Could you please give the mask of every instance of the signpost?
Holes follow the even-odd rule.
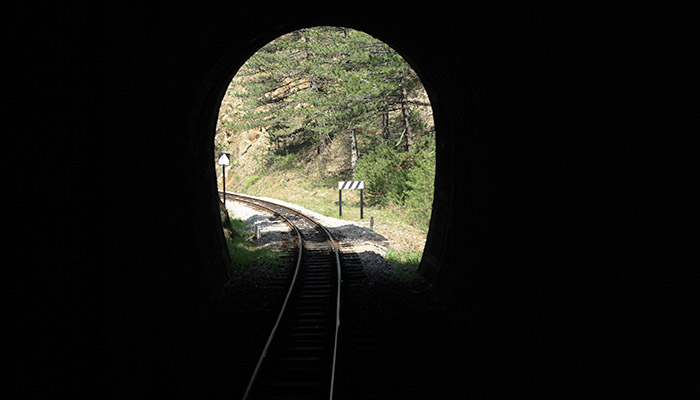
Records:
[[[342,190],[349,190],[360,189],[360,219],[363,219],[363,197],[364,181],[338,181],[339,199],[339,217],[342,217]]]
[[[230,153],[221,153],[221,154],[218,160],[218,165],[222,165],[223,190],[223,201],[225,207],[226,186],[225,185],[225,167],[229,165],[230,165]]]

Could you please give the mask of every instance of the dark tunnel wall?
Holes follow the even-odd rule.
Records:
[[[693,159],[682,140],[694,127],[684,122],[693,106],[673,96],[653,97],[652,91],[691,85],[656,85],[645,68],[648,54],[660,50],[669,62],[685,60],[683,54],[620,12],[584,5],[460,4],[459,8],[400,4],[378,3],[333,5],[240,5],[140,8],[114,6],[94,9],[71,8],[39,13],[44,23],[34,38],[51,49],[45,65],[57,79],[45,92],[66,90],[68,100],[52,111],[72,143],[66,153],[73,160],[98,164],[100,197],[78,177],[65,182],[99,204],[97,217],[108,225],[93,224],[76,204],[64,199],[77,227],[70,237],[81,238],[104,231],[95,244],[104,267],[99,272],[98,305],[80,303],[81,312],[97,315],[93,352],[76,362],[83,374],[64,373],[72,384],[97,369],[102,390],[115,395],[141,371],[158,369],[157,349],[219,294],[227,278],[225,248],[217,209],[213,135],[220,100],[235,71],[258,48],[279,35],[307,25],[342,25],[365,31],[390,44],[410,62],[427,88],[434,111],[438,141],[435,205],[421,270],[471,344],[480,366],[474,378],[496,398],[508,392],[567,398],[599,393],[672,392],[653,359],[661,359],[678,381],[689,375],[676,361],[691,358],[680,340],[662,343],[665,332],[675,332],[681,340],[689,331],[679,317],[692,296],[686,279],[674,268],[684,264],[691,223],[685,182]],[[667,77],[677,83],[692,83],[690,63]],[[83,257],[82,246],[76,246],[73,258]],[[640,267],[654,264],[654,273]]]

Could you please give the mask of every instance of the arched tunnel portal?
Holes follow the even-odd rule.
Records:
[[[101,290],[106,305],[100,340],[106,379],[117,392],[135,376],[134,370],[156,368],[159,362],[148,359],[149,349],[168,340],[170,329],[181,328],[219,295],[227,279],[226,251],[219,218],[212,142],[219,104],[234,73],[255,51],[274,38],[302,27],[326,25],[345,26],[369,33],[396,49],[417,71],[431,99],[437,133],[437,163],[433,216],[420,270],[481,360],[473,379],[497,392],[568,393],[574,387],[591,394],[609,383],[621,389],[634,380],[634,374],[613,374],[640,357],[623,338],[635,328],[644,307],[631,301],[638,289],[625,283],[625,266],[641,257],[633,249],[649,237],[649,208],[633,193],[649,176],[634,175],[632,167],[643,165],[618,127],[607,124],[617,91],[604,92],[603,83],[630,71],[599,60],[616,54],[600,44],[596,16],[579,5],[531,6],[462,3],[447,7],[430,7],[421,3],[245,4],[232,3],[213,9],[112,10],[103,29],[107,50],[100,79],[110,88],[111,116],[102,127],[113,162],[102,166],[105,181],[116,195],[104,200],[111,217],[108,243],[116,249],[103,276]],[[651,249],[643,258],[662,257]]]

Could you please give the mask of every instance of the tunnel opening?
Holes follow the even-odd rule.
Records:
[[[217,178],[221,173],[215,161],[215,136],[219,108],[234,75],[251,55],[275,38],[300,28],[316,26],[345,26],[370,34],[397,51],[416,72],[429,94],[437,134],[433,207],[420,270],[439,298],[436,303],[407,289],[408,297],[420,299],[413,308],[437,315],[446,306],[457,318],[465,308],[464,274],[466,264],[444,262],[450,250],[454,225],[453,192],[472,186],[471,164],[480,150],[466,144],[472,143],[469,97],[471,92],[453,86],[450,78],[462,69],[452,58],[454,53],[434,46],[441,39],[438,31],[417,32],[403,29],[383,19],[374,19],[363,10],[330,18],[322,11],[300,12],[294,9],[292,20],[282,15],[252,18],[244,25],[234,26],[220,19],[185,44],[166,40],[167,30],[154,34],[152,40],[162,44],[163,58],[146,71],[159,76],[147,84],[160,87],[159,102],[144,96],[142,106],[135,109],[147,124],[138,125],[143,148],[158,148],[159,153],[174,155],[166,181],[178,194],[162,205],[164,212],[155,216],[136,208],[152,200],[153,185],[161,176],[149,172],[152,159],[144,157],[135,159],[141,169],[129,177],[127,192],[134,208],[133,219],[121,221],[126,233],[128,223],[144,228],[124,237],[136,248],[122,268],[110,270],[110,278],[106,282],[113,318],[106,322],[106,337],[113,345],[109,350],[109,368],[119,374],[107,377],[113,391],[131,393],[145,387],[152,391],[177,389],[171,382],[180,382],[195,393],[232,393],[230,376],[246,375],[244,364],[230,365],[231,347],[246,344],[228,342],[219,324],[235,324],[227,328],[244,333],[248,319],[256,316],[236,314],[240,309],[229,307],[230,314],[211,307],[225,294],[231,274],[225,238],[222,233]],[[388,343],[394,343],[394,349],[409,348],[437,364],[448,349],[432,352],[420,342],[424,340],[443,345],[455,342],[458,332],[450,329],[435,329],[434,319],[419,327],[407,325],[399,340],[391,340],[391,326],[397,322],[389,314],[368,314],[364,317],[385,323]],[[405,390],[431,391],[431,385],[420,385],[420,363],[407,363],[413,367],[413,381]],[[460,155],[467,179],[454,185],[456,147],[466,149]],[[199,333],[194,342],[183,342],[180,332],[193,330]],[[398,372],[388,382],[388,389],[402,383]],[[376,368],[396,366],[391,360],[377,360]],[[452,340],[428,339],[448,331]],[[472,217],[479,213],[471,213],[465,218],[474,228]],[[220,368],[225,364],[241,374]],[[156,122],[154,114],[168,117]],[[474,196],[462,196],[468,202],[473,202]],[[230,36],[229,29],[235,29],[236,35]],[[385,376],[376,369],[375,377]],[[392,291],[386,287],[375,292]],[[134,368],[133,359],[141,363]],[[394,303],[397,309],[406,305]]]
[[[442,137],[433,118],[433,105],[426,84],[430,78],[418,73],[413,63],[384,41],[361,30],[335,25],[313,25],[285,32],[269,41],[260,41],[253,55],[218,78],[220,101],[215,121],[211,110],[206,112],[209,117],[207,142],[211,169],[217,188],[291,202],[339,221],[339,225],[331,228],[343,235],[349,231],[385,246],[389,239],[381,234],[393,230],[402,232],[390,237],[393,241],[411,228],[414,236],[392,249],[362,246],[360,257],[370,271],[365,283],[343,292],[343,303],[338,390],[350,399],[376,395],[410,398],[427,397],[439,392],[446,398],[453,393],[448,383],[440,388],[419,383],[420,379],[456,379],[465,367],[451,368],[440,360],[450,347],[453,352],[465,351],[457,330],[450,329],[444,310],[444,303],[420,274],[428,275],[438,259],[440,242],[429,243],[432,232],[448,229],[445,217],[446,186],[437,187],[440,154],[449,159],[449,135]],[[337,134],[330,135],[318,112],[312,117],[302,118],[326,129],[312,130],[310,141],[298,122],[286,123],[272,117],[247,126],[243,116],[231,113],[234,94],[239,74],[261,49],[280,38],[291,37],[306,43],[305,33],[320,28],[345,39],[360,36],[370,41],[376,54],[366,51],[367,63],[388,55],[400,68],[401,80],[385,91],[395,94],[392,105],[379,92],[366,95],[361,101],[378,103],[369,122],[342,126]],[[422,208],[419,217],[412,216],[410,223],[421,225],[419,230],[391,213],[405,212],[405,205],[398,207],[382,202],[387,193],[363,192],[364,219],[360,218],[359,192],[338,191],[338,181],[363,181],[368,189],[372,187],[372,180],[404,165],[414,166],[413,172],[400,171],[400,179],[416,178],[413,188],[416,195],[414,209]],[[228,300],[238,308],[236,321],[249,319],[248,312],[261,309],[261,304],[275,297],[260,290],[250,294],[243,288],[246,277],[234,278]],[[266,93],[274,106],[284,101],[273,97],[280,92],[288,96],[294,85],[305,89],[306,81],[287,78],[273,88],[255,88],[263,97]],[[261,289],[281,272],[264,267],[250,270],[248,274]],[[363,67],[349,72],[366,74],[360,78],[346,71],[334,72],[347,80],[368,80],[373,68]],[[340,114],[360,102],[338,105],[313,105],[321,111]],[[434,195],[439,191],[443,217],[435,221]],[[241,390],[243,375],[226,383],[233,392]],[[221,154],[228,154],[231,164],[225,168],[217,164]],[[269,144],[266,152],[255,155],[256,143]],[[312,183],[300,182],[298,175],[316,177]],[[292,104],[298,109],[311,100],[304,98]],[[360,152],[356,165],[352,165],[352,152]],[[303,170],[304,156],[298,154],[313,154]],[[257,103],[252,114],[258,119],[261,105]],[[342,66],[344,61],[334,54],[331,59]],[[279,127],[277,136],[270,135],[271,127]],[[358,120],[358,115],[344,115],[348,120]],[[334,163],[342,166],[333,171],[327,166]],[[346,228],[351,225],[362,229],[360,233]],[[226,326],[225,319],[218,319],[216,326]],[[253,163],[240,162],[246,157],[253,158]],[[385,72],[383,79],[398,79]],[[340,195],[344,210],[340,218]],[[256,79],[244,74],[240,79]],[[402,182],[401,191],[410,186]],[[395,360],[405,360],[400,367]],[[411,111],[408,104],[420,109]],[[264,61],[257,60],[260,70]],[[343,155],[330,156],[334,151]]]
[[[242,48],[231,49],[220,43],[203,53],[205,62],[197,63],[193,70],[201,79],[201,85],[185,88],[191,100],[183,111],[187,113],[188,144],[197,150],[186,157],[192,161],[187,168],[200,173],[191,183],[199,186],[206,179],[207,192],[194,195],[192,207],[201,207],[212,210],[206,219],[198,218],[191,221],[192,231],[208,231],[218,224],[217,180],[221,178],[221,170],[213,160],[217,158],[215,136],[221,103],[231,82],[238,71],[255,52],[278,37],[300,29],[319,26],[345,27],[369,34],[396,51],[419,77],[429,96],[435,128],[435,159],[434,195],[427,236],[419,268],[421,275],[432,284],[454,316],[463,320],[468,290],[459,287],[466,273],[466,267],[453,268],[440,263],[454,234],[455,211],[452,205],[456,197],[464,201],[465,207],[459,218],[466,220],[462,227],[468,231],[468,237],[473,238],[485,221],[484,214],[477,210],[483,208],[484,192],[476,188],[485,183],[479,172],[485,156],[485,142],[475,135],[478,118],[473,117],[473,90],[455,90],[450,77],[464,73],[463,66],[451,48],[434,45],[442,40],[436,31],[421,31],[420,36],[391,24],[380,23],[363,12],[333,15],[310,13],[300,19],[272,25],[262,24],[249,32],[257,32],[248,38]],[[221,277],[227,278],[227,257],[224,253],[210,268],[215,277],[205,278],[211,282],[205,290],[211,296],[221,291]],[[211,246],[208,242],[217,242],[216,248],[225,253],[225,242],[219,228],[198,247],[206,248]],[[468,258],[478,263],[478,252],[472,252]],[[461,176],[458,185],[453,184],[457,175]],[[477,244],[469,239],[470,246]],[[456,168],[458,158],[460,167]]]
[[[392,47],[364,32],[340,26],[314,26],[293,31],[280,36],[261,47],[239,68],[228,86],[220,106],[214,138],[214,159],[230,158],[230,164],[217,166],[217,188],[246,194],[275,198],[299,205],[328,217],[339,218],[372,234],[381,253],[406,275],[416,276],[428,233],[433,203],[436,157],[436,132],[429,96],[414,69]]]
[[[64,307],[70,318],[51,314],[17,344],[30,343],[38,335],[51,337],[21,355],[27,383],[14,386],[29,391],[46,379],[57,392],[94,385],[98,394],[112,398],[162,397],[163,392],[181,394],[176,376],[229,374],[212,363],[177,363],[175,328],[186,327],[220,295],[229,279],[216,190],[218,171],[213,164],[218,107],[234,74],[255,51],[281,35],[309,26],[346,26],[369,33],[396,49],[415,69],[430,95],[438,133],[434,206],[420,270],[476,350],[477,368],[444,386],[477,386],[476,398],[507,398],[526,395],[542,398],[599,397],[601,392],[624,396],[678,393],[689,376],[687,340],[693,278],[673,270],[692,259],[690,189],[692,156],[685,140],[694,136],[689,97],[695,72],[684,42],[695,25],[664,16],[656,9],[646,19],[644,8],[593,5],[588,2],[475,2],[439,7],[421,2],[222,2],[215,6],[172,7],[116,4],[84,8],[27,8],[15,18],[17,56],[7,59],[25,73],[13,76],[19,93],[31,94],[32,118],[19,118],[10,153],[33,148],[29,143],[51,143],[51,159],[71,167],[67,171],[44,165],[37,183],[76,188],[51,210],[31,209],[34,218],[22,221],[31,250],[9,259],[9,266],[22,259],[36,266],[35,255],[44,244],[70,248],[66,269],[49,250],[52,297],[42,295],[35,279],[15,288],[33,308],[65,298],[78,307]],[[96,286],[90,274],[63,274],[81,260],[100,277]],[[64,343],[68,345],[52,359],[58,378],[44,375],[47,357]],[[64,217],[41,221],[59,208],[71,211]],[[193,397],[207,397],[212,388],[201,384]],[[673,30],[653,29],[665,20],[677,22]],[[84,331],[72,325],[94,315]],[[84,205],[99,209],[94,218],[86,217]],[[26,197],[10,191],[7,195],[24,203]],[[57,228],[58,235],[45,235],[43,228]],[[25,158],[39,167],[40,155]],[[92,184],[106,192],[99,199]],[[63,233],[74,224],[75,237]],[[97,291],[98,302],[84,296]],[[19,179],[22,189],[35,184]],[[172,191],[169,198],[161,199],[162,190]],[[7,230],[12,245],[17,233]],[[236,319],[244,331],[246,319]]]

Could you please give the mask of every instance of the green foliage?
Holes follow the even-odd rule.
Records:
[[[385,259],[396,269],[403,278],[413,279],[419,277],[418,269],[422,256],[422,252],[400,252],[394,249],[389,249],[385,255]]]
[[[252,235],[244,221],[230,217],[231,224],[233,231],[233,239],[227,238],[227,246],[232,263],[234,273],[239,271],[244,268],[253,264],[258,264],[273,267],[281,266],[281,261],[278,254],[270,250],[256,247],[248,240]]]
[[[285,172],[298,167],[308,158],[297,153],[301,148],[323,154],[325,146],[336,136],[341,142],[351,131],[355,133],[359,158],[354,169],[354,179],[365,181],[365,194],[369,204],[399,208],[417,228],[426,229],[432,208],[435,164],[435,135],[426,124],[426,115],[421,116],[416,106],[430,105],[421,103],[424,92],[417,75],[403,58],[384,43],[362,32],[339,27],[316,27],[296,31],[278,38],[262,48],[243,65],[236,76],[237,88],[235,94],[242,105],[237,104],[235,116],[230,115],[227,124],[233,129],[259,128],[264,131],[271,145],[267,154],[256,156],[259,167],[258,174],[265,176],[274,171]],[[332,168],[334,176],[325,176],[321,171],[319,179],[329,178],[324,184],[332,187],[337,179],[346,179],[353,167],[348,156],[347,167]],[[254,175],[245,183],[245,191],[260,179],[260,175]],[[232,84],[229,94],[234,92]]]
[[[297,154],[291,153],[284,155],[276,155],[272,156],[271,163],[274,169],[278,170],[278,171],[291,169],[297,165],[301,157]]]
[[[286,146],[285,140],[292,138],[311,141],[320,145],[329,141],[335,135],[350,130],[372,132],[379,129],[381,115],[397,109],[404,99],[404,93],[420,86],[420,82],[416,74],[402,58],[387,45],[364,33],[350,29],[335,27],[318,27],[299,30],[280,37],[259,50],[246,62],[237,75],[244,90],[236,93],[246,107],[240,118],[247,128],[264,128],[271,143],[278,148]]]
[[[366,192],[371,203],[385,205],[391,202],[404,206],[411,216],[412,222],[425,230],[431,214],[434,189],[435,163],[435,142],[434,135],[425,135],[415,145],[411,152],[404,152],[399,149],[385,145],[378,146],[362,157],[359,161],[354,179],[365,181]]]
[[[405,194],[406,196],[405,206],[409,210],[415,224],[423,229],[427,230],[429,220],[431,215],[433,202],[435,169],[436,166],[435,153],[436,148],[434,136],[431,135],[423,138],[414,152],[414,163],[407,173],[407,181],[408,189]]]
[[[366,154],[359,160],[354,178],[356,180],[364,180],[368,201],[377,204],[386,204],[391,201],[399,203],[403,203],[405,191],[409,188],[407,183],[408,177],[409,165],[412,164],[410,153],[402,153],[397,151],[386,145],[379,145]]]
[[[248,179],[247,179],[243,189],[244,191],[251,187],[256,181],[260,179],[260,175],[256,175],[258,174],[250,176]]]

